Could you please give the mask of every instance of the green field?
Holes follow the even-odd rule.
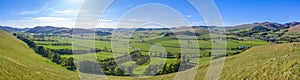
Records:
[[[129,45],[127,49],[125,48],[122,49],[116,48],[120,51],[125,51],[129,50],[129,52],[131,52],[137,50],[141,50],[142,55],[148,56],[150,50],[153,45],[159,45],[163,47],[164,47],[165,51],[174,55],[181,53],[181,45],[188,45],[188,44],[192,43],[193,45],[187,47],[194,48],[199,48],[201,57],[208,57],[203,60],[201,60],[201,64],[210,62],[209,61],[209,56],[211,52],[212,46],[212,44],[221,44],[222,40],[218,39],[223,35],[215,34],[208,34],[204,32],[199,36],[195,36],[197,37],[183,35],[171,36],[165,37],[167,36],[158,35],[162,32],[168,32],[166,31],[157,31],[153,30],[155,31],[144,32],[146,31],[137,31],[138,34],[132,34],[133,38],[129,40]],[[237,49],[244,46],[247,47],[252,47],[256,46],[269,44],[269,43],[261,40],[255,39],[248,37],[240,37],[233,35],[231,36],[227,36],[229,37],[238,38],[242,38],[245,40],[234,40],[228,39],[226,43],[227,53],[228,56],[243,52],[244,50]],[[84,54],[80,54],[75,56],[76,59],[79,59],[74,61],[77,62],[80,60],[88,60],[95,61],[92,59],[96,59],[99,61],[112,58],[117,58],[122,56],[125,54],[120,53],[102,52],[98,52],[95,54],[88,53]],[[40,41],[35,41],[35,43],[41,46],[43,46],[50,49],[72,49],[72,45],[55,46],[50,44],[59,43],[71,43],[73,39],[69,38],[59,38],[59,36],[56,36],[52,37],[48,37],[44,39],[57,41],[58,42]],[[91,44],[95,43],[95,48],[102,49],[106,48],[107,49],[111,49],[112,47],[112,42],[108,41],[94,40],[78,40],[77,45],[78,45],[84,48],[78,48],[83,50],[88,49],[94,47],[86,44]],[[132,73],[138,75],[142,75],[144,72],[148,67],[150,63],[148,62],[142,65],[135,67]],[[167,58],[165,63],[177,63],[178,61],[177,59],[173,58]],[[129,61],[122,64],[124,66],[130,66],[136,64],[136,63],[132,61]],[[71,57],[75,57],[72,55],[67,55],[65,54],[61,56],[64,57],[69,58]],[[155,61],[157,60],[159,61],[164,58],[152,58],[151,61]],[[140,37],[142,36],[144,37],[144,41],[142,43]],[[119,46],[127,46],[122,43],[117,45]],[[195,62],[196,59],[190,59],[194,62]],[[200,29],[200,32],[201,31],[205,31],[204,29]],[[118,39],[119,41],[123,41],[122,39]],[[212,40],[208,40],[212,38],[215,38]],[[95,37],[98,38],[104,38],[102,37]],[[180,42],[184,43],[180,44]],[[219,48],[218,46],[215,48]]]

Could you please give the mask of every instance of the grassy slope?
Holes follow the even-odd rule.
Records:
[[[220,78],[223,80],[238,80],[243,79],[241,80],[247,79],[251,80],[255,79],[262,80],[271,80],[276,79],[281,80],[288,79],[292,79],[292,80],[300,78],[300,47],[300,43],[293,43],[289,44],[267,45],[254,47],[240,54],[233,56],[227,58],[225,63],[223,72]],[[206,72],[208,68],[208,63],[204,64],[199,65],[198,73],[196,79],[197,80],[202,80],[205,76]],[[166,80],[174,78],[174,74],[166,74],[168,75],[164,75],[156,76],[151,78],[147,78],[139,79],[144,80]],[[119,77],[111,76],[110,79],[134,79],[131,77]]]
[[[277,79],[281,80],[286,79],[299,79],[300,77],[300,57],[300,45],[299,43],[295,43],[293,44],[286,44],[270,45],[254,47],[255,48],[250,49],[239,55],[234,56],[227,59],[226,62],[223,73],[222,78],[225,79]]]
[[[62,67],[57,65],[46,59],[38,55],[23,42],[13,37],[8,33],[1,30],[0,31],[0,64],[0,80],[15,79],[24,79],[28,80],[37,79],[65,79],[69,80],[78,79],[76,72],[72,72],[67,70]]]

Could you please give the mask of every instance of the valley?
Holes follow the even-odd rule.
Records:
[[[170,79],[174,77],[176,73],[183,73],[187,70],[198,68],[196,79],[204,79],[210,62],[213,61],[218,60],[219,57],[226,56],[226,59],[223,71],[220,78],[224,79],[295,79],[299,78],[299,70],[297,56],[299,43],[298,42],[300,37],[298,37],[297,27],[300,23],[296,22],[281,24],[266,22],[263,23],[258,23],[234,26],[225,28],[226,32],[224,33],[220,33],[220,28],[216,27],[208,27],[199,26],[187,27],[180,27],[168,29],[162,28],[146,28],[136,29],[134,33],[128,32],[132,29],[120,29],[116,31],[122,31],[125,33],[114,33],[114,29],[97,29],[95,36],[88,36],[92,30],[86,29],[76,29],[82,31],[84,35],[80,35],[77,41],[81,42],[74,45],[74,40],[76,39],[72,33],[74,29],[51,27],[50,26],[42,27],[38,27],[30,29],[15,29],[8,27],[3,27],[1,28],[11,33],[7,33],[1,30],[1,35],[5,34],[1,37],[8,37],[4,40],[15,38],[15,41],[22,43],[24,42],[28,45],[22,44],[13,44],[27,46],[26,49],[33,55],[38,56],[37,60],[25,60],[34,63],[36,61],[41,62],[43,66],[52,65],[54,69],[58,68],[77,79],[78,74],[94,75],[105,74],[110,79],[155,79],[159,80],[164,79]],[[213,50],[222,50],[226,50],[226,55],[213,56]],[[199,50],[199,53],[187,54],[183,54],[182,49],[191,50]],[[22,62],[17,62],[14,60],[11,62],[22,66]],[[3,55],[1,59],[12,60],[12,59]],[[2,47],[0,49],[5,51],[10,49]],[[61,76],[57,78],[68,78],[62,76],[63,74],[57,74]],[[185,68],[180,68],[180,64],[184,64]],[[7,46],[4,41],[0,46]],[[128,44],[123,44],[122,42],[128,40]],[[95,46],[87,45],[95,42]],[[221,44],[221,46],[213,46],[215,44]],[[161,65],[161,61],[165,61],[165,63]],[[3,67],[4,70],[10,70],[7,68]],[[14,74],[25,73],[23,72],[19,72]],[[121,43],[118,45],[112,45],[117,43]],[[24,64],[22,68],[27,68]],[[140,77],[149,77],[147,78],[138,78]],[[39,29],[45,30],[41,32]],[[112,36],[116,34],[119,36]],[[181,46],[183,45],[190,45],[188,46]],[[177,31],[178,28],[182,29]],[[5,63],[7,66],[9,63]],[[272,77],[276,75],[276,78]],[[13,76],[7,76],[8,78]],[[7,52],[11,53],[15,52]]]

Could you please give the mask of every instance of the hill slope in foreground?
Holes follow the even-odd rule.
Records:
[[[1,75],[0,80],[15,79],[23,80],[23,79],[27,80],[38,79],[56,79],[54,80],[61,79],[67,79],[69,80],[78,79],[76,72],[72,72],[67,70],[62,67],[57,65],[46,59],[37,54],[23,42],[13,37],[8,33],[1,30],[0,31],[0,77]]]
[[[225,63],[223,71],[220,77],[221,80],[247,80],[247,79],[251,80],[255,79],[262,80],[285,80],[287,79],[292,80],[290,79],[295,80],[300,79],[300,43],[292,43],[288,44],[284,44],[268,45],[254,47],[240,54],[229,57],[227,57]],[[199,65],[198,73],[196,79],[197,80],[203,80],[207,71],[209,64],[207,63],[203,65]],[[169,75],[164,75],[152,77],[147,79],[151,80],[171,79],[173,78],[175,74],[167,74]],[[120,79],[120,78],[116,77],[109,77],[112,79]],[[126,78],[121,78],[122,79],[133,79],[129,77],[124,77]]]

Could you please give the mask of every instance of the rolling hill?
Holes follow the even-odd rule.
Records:
[[[272,80],[276,79],[280,80],[289,79],[300,79],[300,53],[299,55],[300,49],[300,44],[298,43],[289,43],[291,44],[286,44],[268,45],[255,47],[250,49],[246,51],[241,54],[227,58],[221,78],[224,79],[251,79],[249,80],[255,79]]]
[[[79,79],[77,76],[76,72],[69,71],[64,68],[63,67],[51,62],[50,60],[46,59],[41,56],[37,54],[23,42],[14,37],[8,33],[4,31],[0,30],[0,64],[0,80],[9,80],[13,79],[18,80],[43,80],[47,79],[58,80],[63,80],[61,79],[68,80]]]
[[[41,27],[43,26],[38,26],[27,30],[26,32],[33,33],[40,33],[47,34],[51,33],[55,34],[64,33],[70,33],[71,31],[71,29],[62,27],[57,27],[47,26]]]
[[[293,22],[282,24],[277,23],[273,22],[264,22],[260,23],[246,24],[234,26],[231,28],[250,28],[251,30],[260,31],[265,31],[274,30],[283,29],[298,25],[300,24],[300,22]]]
[[[7,26],[0,26],[0,29],[7,31],[19,31],[23,29],[17,28],[15,28]]]
[[[290,27],[288,30],[288,32],[295,33],[300,32],[300,25],[295,25],[297,26]]]
[[[29,33],[42,34],[57,34],[55,35],[64,34],[72,34],[73,32],[74,31],[83,33],[87,33],[96,32],[94,33],[100,36],[104,36],[111,35],[112,28],[100,28],[90,29],[74,28],[57,27],[51,26],[39,26],[32,28],[17,28],[6,26],[0,26],[0,29],[10,32],[25,32]],[[142,28],[139,30],[149,30],[147,29],[142,29]],[[150,30],[152,30],[151,28]]]

